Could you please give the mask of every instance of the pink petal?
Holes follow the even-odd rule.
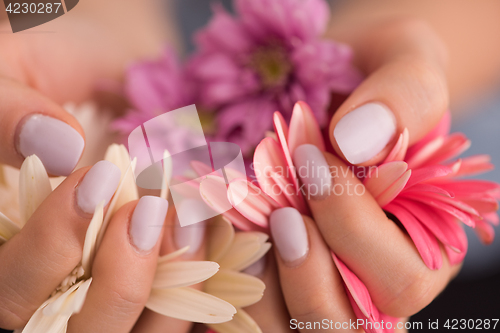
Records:
[[[412,174],[412,170],[407,170],[401,177],[388,188],[380,195],[376,199],[380,206],[383,207],[389,203],[397,197],[405,187]]]
[[[479,180],[469,180],[457,181],[453,181],[444,183],[439,186],[453,192],[457,195],[467,195],[471,193],[477,193],[484,192],[495,191],[499,189],[500,185],[494,182]]]
[[[475,156],[467,157],[462,159],[462,163],[460,168],[458,172],[457,171],[457,176],[470,175],[474,175],[486,172],[494,169],[494,165],[490,163],[490,155],[477,155]]]
[[[325,151],[325,146],[320,128],[309,106],[304,102],[299,101],[295,104],[290,122],[290,129],[288,137],[288,141],[290,152],[293,153],[298,146],[305,144],[314,144],[320,151]]]
[[[431,209],[427,206],[421,203],[412,200],[398,199],[398,204],[403,206],[415,217],[444,244],[451,247],[457,252],[467,252],[467,238],[464,231],[454,218],[446,214],[440,212],[439,210]]]
[[[499,225],[500,220],[496,212],[492,212],[494,213],[483,213],[481,214],[483,218],[490,222],[492,224],[496,226]]]
[[[443,116],[440,121],[433,130],[426,135],[425,137],[408,149],[408,154],[407,152],[408,157],[413,156],[414,153],[421,150],[423,146],[427,145],[431,141],[439,137],[443,137],[448,135],[450,131],[451,123],[451,112],[448,110]]]
[[[370,317],[366,317],[363,313],[350,293],[346,286],[345,285],[347,295],[349,299],[351,305],[356,318],[361,319],[363,320],[363,324],[362,326],[365,333],[385,333],[383,332],[385,331],[380,328],[380,324],[379,322],[378,326],[375,324],[377,321]],[[375,307],[373,308],[377,311],[378,311]],[[379,329],[374,328],[379,327]]]
[[[200,194],[205,203],[217,212],[224,215],[229,220],[237,227],[244,231],[257,230],[261,231],[261,228],[246,218],[233,208],[227,197],[227,190],[225,181],[222,177],[214,176],[209,176],[200,182]]]
[[[419,192],[427,192],[439,194],[449,197],[455,197],[454,193],[447,191],[444,189],[440,187],[429,184],[421,183],[414,185],[404,190],[404,193]]]
[[[442,266],[442,258],[439,243],[434,235],[423,225],[407,210],[403,206],[394,202],[383,208],[395,215],[405,228],[414,243],[424,262],[429,269],[436,270]]]
[[[498,210],[499,206],[497,200],[493,198],[476,199],[470,198],[471,199],[460,198],[460,200],[469,206],[473,208],[478,212],[481,214],[486,213],[495,212]]]
[[[408,167],[407,163],[400,161],[391,162],[385,163],[375,168],[370,168],[370,171],[368,175],[364,180],[364,184],[367,190],[371,193],[373,197],[377,197],[381,194],[395,182],[407,171]]]
[[[409,198],[415,200],[439,209],[457,218],[465,224],[473,228],[475,224],[474,220],[470,214],[462,211],[454,206],[444,202],[441,200],[436,200],[432,198],[427,197],[422,194],[408,193],[404,193],[401,197]]]
[[[363,315],[368,318],[373,318],[375,305],[374,306],[368,291],[366,287],[356,275],[339,259],[336,256],[332,251],[331,253],[332,257],[347,288],[350,294]]]
[[[399,161],[404,159],[408,148],[409,140],[409,133],[407,128],[405,127],[403,131],[400,135],[397,142],[383,163],[383,164],[394,161]]]
[[[433,156],[428,158],[423,165],[429,165],[438,164],[451,158],[459,155],[470,147],[470,142],[464,134],[460,133],[454,133],[447,137],[446,137],[440,149],[434,152]]]
[[[457,252],[447,246],[444,247],[444,248],[448,258],[449,263],[452,265],[456,265],[462,263],[466,255],[466,252]]]
[[[289,170],[286,169],[287,162],[279,144],[273,139],[268,137],[268,138],[263,139],[257,147],[254,154],[254,168],[257,180],[262,189],[272,198],[284,207],[289,206],[288,200],[286,198],[282,193],[273,194],[273,189],[276,183],[270,175],[275,169],[280,168],[281,174],[284,177]]]
[[[259,188],[246,180],[238,179],[230,183],[227,193],[228,199],[233,205],[235,209],[248,219],[262,227],[267,228],[268,226],[268,218],[272,211],[281,207],[278,203],[268,196]]]
[[[436,178],[443,177],[451,173],[451,169],[449,167],[440,165],[433,165],[435,166],[430,166],[413,170],[412,176],[408,182],[406,188],[409,188],[414,185],[432,179]]]
[[[428,199],[442,202],[450,205],[464,212],[475,216],[479,216],[479,212],[469,205],[462,201],[456,198],[452,198],[443,196],[438,194],[427,192],[422,192],[418,194],[418,195],[424,198],[428,198]]]
[[[273,180],[278,187],[279,191],[283,196],[287,198],[289,205],[295,208],[302,214],[309,215],[309,210],[306,203],[303,195],[298,188],[295,188],[293,183],[292,183],[281,175],[280,173],[271,172],[270,175]],[[274,188],[273,191],[276,192],[276,188]]]
[[[491,244],[493,242],[495,234],[493,227],[488,223],[483,220],[476,220],[476,225],[475,230],[478,236],[483,243],[487,245]]]
[[[410,154],[410,149],[407,154],[406,159],[408,164],[411,169],[417,168],[424,164],[433,154],[441,148],[445,140],[445,137],[437,137],[423,146],[418,150],[412,150]]]

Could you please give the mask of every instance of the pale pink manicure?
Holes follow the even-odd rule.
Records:
[[[301,214],[294,208],[287,207],[285,208],[277,209],[270,215],[270,226],[271,232],[274,242],[283,261],[292,264],[296,263],[306,256],[309,249],[308,238],[306,228]]]
[[[102,160],[96,163],[86,174],[76,190],[77,203],[81,210],[90,214],[94,213],[95,209],[100,202],[104,201],[104,205],[107,205],[112,197],[118,186],[121,176],[121,172],[119,168],[111,162]]]
[[[143,196],[139,201],[135,209],[131,219],[130,230],[130,235],[133,245],[142,251],[148,251],[152,249],[158,241],[166,216],[168,208],[168,201],[162,198],[154,196]]]
[[[309,144],[303,144],[295,149],[293,159],[298,174],[304,186],[308,198],[321,199],[329,196],[332,182],[329,165],[321,151],[314,145]]]
[[[335,139],[340,149],[348,161],[353,164],[357,164],[365,162],[374,157],[384,149],[396,133],[396,121],[394,115],[385,105],[378,103],[368,103],[346,114],[337,124],[333,133]]]
[[[19,153],[25,157],[35,154],[40,158],[48,173],[56,175],[68,176],[73,170],[77,164],[83,151],[84,145],[84,139],[76,130],[66,123],[51,117],[39,114],[35,114],[26,119],[21,125],[17,144]]]

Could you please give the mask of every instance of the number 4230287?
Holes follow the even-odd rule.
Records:
[[[34,14],[47,14],[58,13],[62,4],[60,3],[9,3],[5,11],[10,14],[25,14],[29,13]]]

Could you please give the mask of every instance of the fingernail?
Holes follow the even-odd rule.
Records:
[[[348,161],[353,164],[357,164],[365,162],[376,156],[390,142],[396,131],[396,121],[394,116],[387,106],[379,103],[368,103],[348,113],[339,121],[334,130],[334,137],[340,149]]]
[[[298,263],[301,259],[305,257],[309,249],[307,231],[301,214],[295,209],[290,207],[278,209],[270,215],[270,227],[274,242],[282,259],[286,262],[290,264]]]
[[[131,240],[133,245],[142,251],[149,251],[154,247],[158,240],[165,220],[168,208],[168,201],[162,198],[154,196],[143,196],[139,201],[135,209],[131,219],[130,232]]]
[[[51,117],[37,114],[31,116],[22,123],[18,138],[18,151],[25,157],[35,154],[40,158],[49,174],[67,176],[72,172],[79,160],[84,147],[84,139],[76,130],[66,123]]]
[[[102,160],[96,163],[87,173],[77,188],[77,203],[81,210],[90,214],[94,213],[96,207],[100,202],[104,201],[104,205],[107,205],[117,188],[121,177],[121,172],[119,168],[111,162]]]
[[[296,148],[293,155],[294,162],[297,172],[303,183],[308,197],[319,200],[328,196],[330,192],[332,182],[329,165],[321,151],[314,145],[309,144],[305,144]]]
[[[197,252],[203,242],[205,233],[206,225],[204,221],[189,225],[185,226],[181,226],[177,218],[176,219],[176,224],[174,230],[174,239],[176,247],[179,249],[189,246],[189,249],[185,252],[191,254]]]
[[[263,274],[265,270],[267,261],[266,256],[263,256],[263,257],[242,271],[244,273],[257,277],[261,277]]]

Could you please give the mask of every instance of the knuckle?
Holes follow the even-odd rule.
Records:
[[[380,305],[380,309],[387,314],[399,317],[405,317],[413,315],[421,310],[431,302],[434,298],[436,296],[434,290],[435,282],[432,274],[425,268],[409,273],[405,279],[405,283],[401,283],[401,287],[397,288],[390,288],[388,291],[388,301],[384,304]]]
[[[27,313],[26,309],[22,307],[18,304],[8,299],[2,298],[0,300],[0,327],[6,329],[12,330],[17,329],[22,327],[26,324],[29,319],[30,315]]]
[[[143,307],[147,301],[149,294],[143,290],[144,288],[137,287],[130,284],[120,284],[113,287],[112,292],[112,304],[113,308],[118,309],[124,313],[131,313],[135,312]]]

